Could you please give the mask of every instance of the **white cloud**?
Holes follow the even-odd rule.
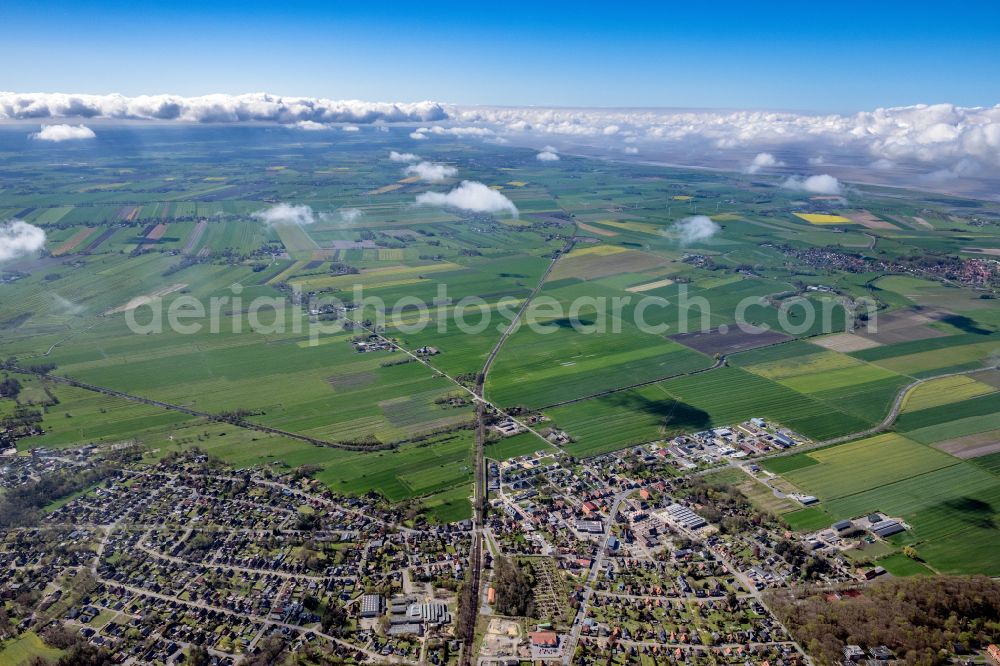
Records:
[[[507,135],[560,136],[564,142],[581,141],[592,147],[604,140],[605,127],[618,126],[621,134],[638,137],[653,150],[672,151],[678,163],[711,165],[712,160],[730,150],[753,154],[784,148],[798,150],[815,156],[836,150],[840,163],[853,156],[859,166],[881,159],[926,166],[932,169],[953,169],[961,160],[974,160],[987,168],[985,172],[1000,178],[1000,104],[990,107],[962,107],[940,104],[878,109],[851,115],[814,115],[784,112],[754,111],[689,111],[665,109],[644,110],[446,107],[451,118],[469,124],[498,128]]]
[[[414,175],[425,181],[433,183],[439,183],[455,176],[458,172],[457,168],[451,166],[424,161],[417,164],[408,166],[403,170],[406,175]]]
[[[42,249],[45,243],[46,235],[43,229],[18,219],[12,219],[0,225],[0,262],[18,258]]]
[[[536,159],[540,161],[558,161],[560,158],[558,154],[551,151],[546,150],[541,152],[536,155]]]
[[[50,295],[54,301],[59,310],[65,313],[74,315],[82,313],[85,309],[85,307],[70,300],[54,292],[50,292]]]
[[[423,193],[417,196],[416,201],[417,205],[452,207],[474,212],[493,213],[507,212],[517,218],[518,212],[513,202],[498,191],[494,190],[479,182],[471,181],[463,181],[459,186],[446,193],[430,192]]]
[[[974,160],[965,159],[960,161],[951,167],[937,170],[922,176],[921,181],[932,185],[946,183],[972,177],[981,176],[982,169],[980,164]]]
[[[361,131],[359,127],[355,125],[346,125],[341,129],[345,132],[352,133]]]
[[[826,195],[840,195],[842,192],[842,187],[837,178],[827,174],[806,177],[794,176],[788,178],[782,183],[782,187],[789,189],[803,191],[815,194]]]
[[[623,151],[627,154],[634,155],[639,153],[639,149],[637,147],[633,146],[626,146]]]
[[[708,239],[715,235],[721,230],[721,226],[716,223],[708,216],[700,215],[696,215],[681,220],[672,225],[671,229],[677,234],[680,245],[685,246]]]
[[[333,129],[330,125],[309,120],[305,120],[294,123],[294,127],[301,130],[310,131],[323,131]]]
[[[251,216],[271,226],[282,225],[308,225],[315,223],[315,216],[310,206],[306,205],[292,205],[285,203],[279,203],[267,209],[254,212]]]
[[[448,119],[449,115],[441,104],[429,101],[414,103],[378,103],[353,100],[339,101],[320,98],[293,97],[256,93],[238,95],[214,94],[197,97],[184,97],[170,94],[130,97],[117,94],[100,95],[50,93],[22,93],[0,92],[0,119],[95,118],[153,120],[174,120],[190,122],[229,122],[258,121],[290,123],[306,120],[323,123],[335,122],[369,124],[377,121],[394,122],[430,122]]]
[[[202,123],[259,121],[292,124],[301,122],[365,124],[408,123],[419,127],[410,136],[418,141],[438,134],[500,140],[510,138],[530,146],[546,136],[564,146],[596,151],[620,152],[620,138],[641,142],[643,153],[669,163],[739,169],[759,153],[792,155],[800,154],[803,164],[813,155],[813,168],[822,165],[815,156],[836,155],[837,168],[850,168],[852,179],[868,170],[882,183],[887,177],[913,182],[919,173],[953,173],[964,179],[1000,179],[1000,104],[988,107],[966,107],[944,104],[883,108],[848,115],[758,111],[700,111],[665,109],[588,109],[524,107],[465,107],[434,102],[404,103],[375,103],[260,94],[187,96],[165,95],[127,97],[120,95],[85,95],[0,92],[0,120],[75,118],[103,118],[119,120],[167,120]],[[868,165],[886,164],[882,159],[896,164],[897,169],[879,170]]]
[[[71,140],[75,140],[92,139],[96,137],[95,133],[89,128],[81,124],[76,126],[65,124],[57,124],[55,125],[43,125],[39,132],[31,134],[31,138],[38,140],[54,142],[61,142]]]
[[[761,152],[756,155],[748,166],[744,167],[744,173],[751,174],[757,174],[761,169],[780,166],[784,166],[784,163],[778,160],[773,154],[766,152]]]
[[[817,155],[808,158],[809,165],[814,166],[822,166],[826,164],[826,158],[822,155]]]
[[[352,224],[362,217],[364,214],[362,210],[355,208],[345,208],[339,210],[339,213],[341,221],[348,224]]]
[[[426,132],[438,135],[449,135],[461,137],[492,137],[495,133],[492,129],[481,127],[464,127],[460,126],[444,127],[436,124],[436,126],[419,128],[417,131],[422,133]]]
[[[417,155],[409,152],[403,153],[395,151],[390,151],[389,159],[394,162],[414,162],[420,159]]]

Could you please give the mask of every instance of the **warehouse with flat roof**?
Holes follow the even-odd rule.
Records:
[[[708,524],[706,520],[696,514],[689,508],[683,505],[674,503],[666,507],[665,512],[668,516],[670,520],[688,529],[695,530],[704,527]]]
[[[893,520],[882,520],[870,526],[870,531],[875,535],[881,538],[885,538],[892,535],[905,531],[905,527],[897,521]]]

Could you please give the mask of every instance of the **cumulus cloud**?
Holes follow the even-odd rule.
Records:
[[[536,159],[540,161],[558,161],[560,158],[558,149],[554,146],[546,144],[536,156]]]
[[[395,151],[390,151],[389,155],[389,159],[394,162],[414,162],[420,159],[416,154],[407,152],[403,153]]]
[[[293,126],[298,129],[306,131],[323,131],[333,129],[330,125],[309,120],[297,121]]]
[[[633,146],[626,146],[623,151],[627,154],[634,155],[639,153],[639,149],[637,147]]]
[[[785,165],[772,154],[767,152],[761,152],[756,155],[748,166],[744,167],[744,173],[751,174],[757,174],[761,169]]]
[[[975,160],[966,159],[960,161],[951,167],[937,170],[934,171],[921,177],[922,182],[933,185],[951,182],[967,178],[979,176],[982,171],[981,165]]]
[[[43,248],[46,240],[46,234],[41,228],[18,219],[14,219],[0,224],[0,262],[18,258],[30,254]]]
[[[422,180],[433,183],[440,183],[455,176],[458,171],[456,167],[424,161],[404,168],[404,174],[411,176],[416,176]]]
[[[191,122],[227,122],[260,121],[290,124],[307,120],[322,123],[347,123],[368,124],[376,122],[430,122],[448,119],[448,114],[441,104],[429,101],[414,103],[378,103],[353,100],[340,101],[307,97],[288,97],[259,93],[237,95],[215,94],[196,97],[186,97],[168,94],[131,97],[116,94],[100,95],[50,93],[22,93],[0,92],[0,119],[94,118],[154,120],[175,120]]]
[[[254,212],[251,216],[271,226],[286,225],[306,225],[313,224],[316,218],[311,207],[307,205],[293,205],[285,203],[279,203],[270,208]]]
[[[782,184],[783,188],[823,195],[840,195],[842,192],[842,187],[837,178],[827,174],[806,177],[796,176],[789,177]]]
[[[773,153],[777,149],[792,149],[816,156],[832,150],[845,157],[855,157],[860,166],[882,158],[899,164],[924,165],[928,171],[953,168],[963,160],[976,160],[992,177],[1000,177],[1000,104],[990,107],[962,107],[940,104],[878,109],[851,115],[828,114],[824,115],[763,111],[720,111],[508,108],[477,107],[473,108],[447,107],[451,120],[497,129],[506,136],[559,136],[564,141],[592,147],[610,139],[604,135],[605,128],[616,125],[621,133],[637,139],[652,150],[668,153],[672,162],[708,166],[730,151],[737,154]]]
[[[429,133],[437,135],[448,135],[460,137],[476,137],[487,138],[495,135],[494,130],[488,128],[475,126],[466,127],[462,126],[451,126],[447,127],[439,125],[429,127],[422,127],[415,130],[419,133]]]
[[[702,215],[698,215],[685,218],[672,225],[671,229],[678,237],[679,244],[685,246],[711,238],[721,230],[721,226],[714,222],[710,217]]]
[[[341,129],[345,132],[352,133],[361,131],[359,127],[355,125],[346,125]]]
[[[677,164],[741,169],[758,153],[783,154],[785,160],[796,164],[795,155],[801,155],[802,166],[822,166],[817,156],[836,154],[838,168],[851,168],[852,179],[867,170],[882,182],[888,177],[912,181],[913,174],[939,174],[1000,180],[1000,104],[989,107],[966,107],[944,104],[883,108],[847,115],[760,111],[713,111],[658,109],[629,110],[522,107],[465,107],[434,102],[402,103],[375,103],[302,97],[284,97],[261,93],[191,97],[164,95],[129,97],[118,95],[85,95],[0,92],[0,120],[95,118],[209,122],[346,123],[350,125],[404,123],[417,127],[409,136],[418,141],[440,134],[461,137],[478,137],[494,142],[509,140],[531,146],[542,137],[558,138],[560,144],[590,151],[620,152],[621,140],[636,142],[649,157]],[[869,167],[890,162],[899,167],[890,171]]]
[[[31,134],[31,138],[38,140],[53,142],[60,142],[74,140],[94,139],[96,135],[91,129],[83,125],[56,124],[54,125],[43,125],[39,132]]]
[[[499,213],[506,212],[517,218],[518,212],[513,202],[498,191],[492,189],[480,182],[470,181],[463,181],[459,186],[446,193],[430,192],[423,193],[417,196],[416,201],[418,205],[449,207],[457,208],[474,212],[489,213]]]

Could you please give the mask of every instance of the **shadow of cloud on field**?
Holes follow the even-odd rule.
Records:
[[[941,322],[953,326],[966,333],[978,335],[988,335],[995,332],[989,329],[984,328],[974,319],[962,315],[950,314],[940,319]]]
[[[991,503],[967,496],[944,501],[939,506],[946,510],[957,519],[971,526],[983,529],[997,529],[998,525],[995,517],[996,513]]]
[[[584,317],[583,316],[575,318],[566,317],[545,322],[544,325],[554,325],[562,329],[574,329],[577,327],[583,327],[592,326],[596,323],[596,319],[592,317]]]
[[[651,415],[657,418],[665,429],[681,431],[703,430],[711,426],[712,422],[709,414],[699,408],[677,400],[667,399],[662,401],[649,399],[641,395],[632,392],[613,394],[611,398],[612,403],[627,409]]]

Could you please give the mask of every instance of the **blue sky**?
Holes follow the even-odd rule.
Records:
[[[279,94],[393,101],[435,100],[463,104],[565,106],[650,106],[778,109],[847,112],[884,106],[944,102],[974,106],[1000,103],[1000,7],[995,3],[768,3],[765,10],[750,2],[620,3],[435,3],[303,2],[103,2],[6,0],[0,4],[0,29],[6,62],[0,73],[0,91],[195,95],[263,91]]]

